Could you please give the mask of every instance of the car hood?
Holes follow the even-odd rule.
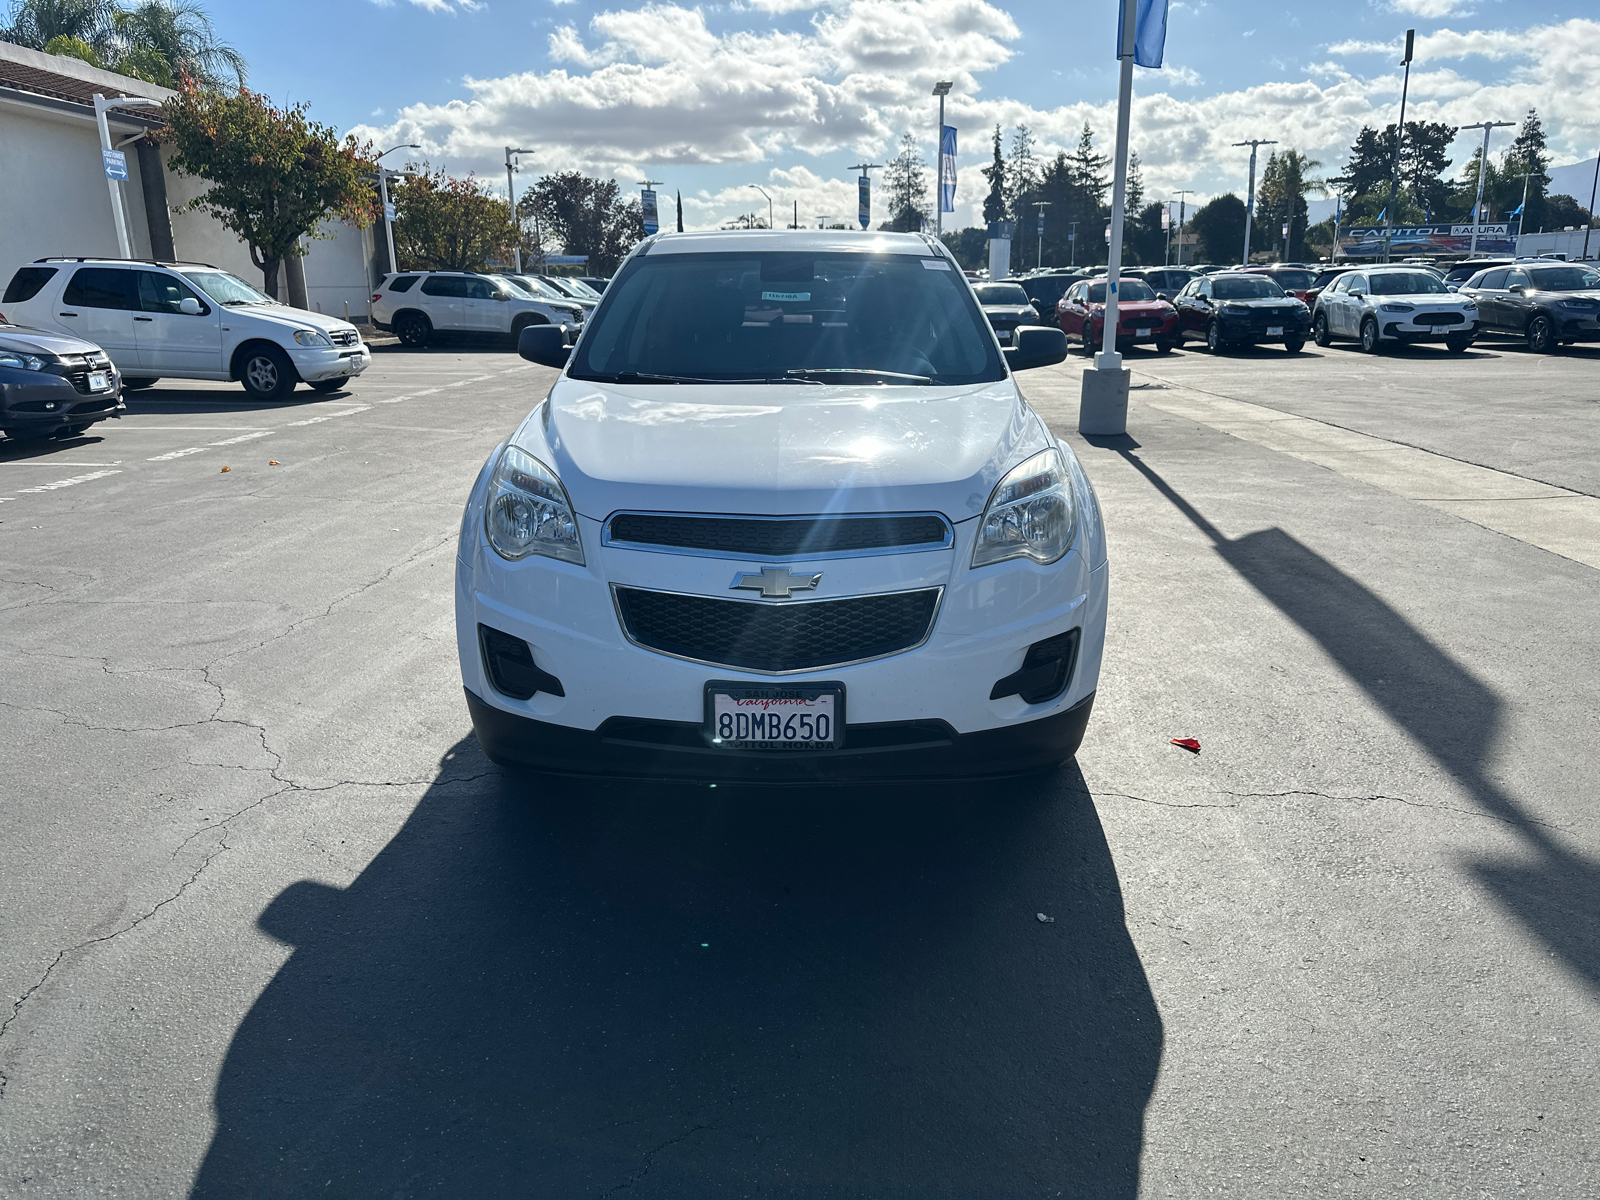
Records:
[[[1218,299],[1212,302],[1218,306],[1257,308],[1269,308],[1294,307],[1297,298],[1291,295],[1276,298]]]
[[[1440,304],[1450,307],[1457,307],[1466,301],[1458,295],[1451,293],[1434,293],[1393,295],[1385,294],[1379,295],[1370,293],[1362,299],[1369,303],[1379,305],[1386,303],[1402,303],[1416,306],[1434,304]]]
[[[1031,304],[1027,305],[982,305],[982,309],[986,316],[1011,316],[1034,315],[1036,311]]]
[[[224,314],[237,314],[263,320],[291,329],[309,326],[326,332],[355,329],[353,324],[337,317],[284,305],[242,306],[235,308],[224,308]]]
[[[1144,301],[1119,301],[1118,309],[1120,315],[1131,313],[1148,313],[1165,314],[1172,311],[1171,306],[1163,299]],[[1099,302],[1091,302],[1085,306],[1090,310],[1098,313],[1104,311],[1106,304]]]
[[[620,509],[773,515],[852,511],[939,511],[955,522],[980,514],[1003,472],[1053,442],[1010,380],[967,387],[900,387],[671,385],[620,386],[562,378],[513,438],[556,470],[579,512],[599,520]]]
[[[55,333],[24,326],[0,326],[0,350],[40,354],[65,355],[81,355],[100,351],[96,344],[74,336]]]

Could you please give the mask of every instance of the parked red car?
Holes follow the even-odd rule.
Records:
[[[1237,268],[1242,272],[1268,275],[1285,292],[1308,304],[1312,298],[1307,294],[1316,284],[1318,272],[1311,269],[1275,264]]]
[[[1120,350],[1139,344],[1153,344],[1158,353],[1168,354],[1181,340],[1176,309],[1157,295],[1144,280],[1124,278],[1120,282],[1116,347]],[[1058,323],[1065,334],[1082,342],[1086,355],[1104,343],[1106,280],[1080,281],[1072,286],[1057,305]]]

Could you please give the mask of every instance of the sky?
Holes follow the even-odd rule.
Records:
[[[946,229],[979,223],[993,127],[1030,126],[1043,157],[1074,148],[1085,120],[1109,154],[1116,124],[1115,0],[748,0],[696,5],[653,0],[208,0],[219,34],[247,56],[251,86],[278,101],[307,101],[315,118],[377,144],[422,143],[385,161],[422,158],[457,175],[475,172],[505,194],[504,146],[526,147],[518,190],[546,171],[573,169],[622,181],[659,180],[664,200],[681,189],[687,228],[712,228],[747,211],[767,212],[766,189],[784,226],[798,203],[801,224],[855,218],[856,185],[851,163],[887,161],[909,129],[933,162],[937,79],[954,81],[946,115],[960,142],[957,212],[945,216]],[[1164,66],[1135,72],[1131,145],[1142,160],[1147,200],[1175,199],[1186,188],[1190,206],[1226,191],[1245,192],[1250,138],[1275,139],[1338,171],[1360,126],[1393,122],[1399,107],[1404,30],[1418,31],[1406,118],[1450,122],[1513,121],[1538,108],[1556,165],[1594,159],[1600,133],[1600,8],[1593,0],[1355,0],[1340,6],[1286,6],[1261,0],[1172,0]],[[1454,145],[1452,176],[1466,162],[1480,133],[1463,133]],[[1504,149],[1515,130],[1496,130],[1492,150]]]

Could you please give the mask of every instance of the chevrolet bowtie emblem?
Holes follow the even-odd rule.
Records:
[[[788,599],[793,591],[815,590],[823,577],[820,573],[809,575],[794,575],[785,567],[765,567],[757,574],[742,574],[737,577],[730,590],[751,590],[760,592],[763,598]]]

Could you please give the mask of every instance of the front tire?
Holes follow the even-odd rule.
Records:
[[[123,391],[134,391],[147,389],[159,382],[159,378],[132,378],[124,377],[122,383]]]
[[[1464,354],[1472,344],[1473,340],[1472,336],[1449,336],[1446,340],[1447,347],[1450,353],[1457,355]]]
[[[1526,333],[1527,344],[1530,351],[1542,354],[1554,354],[1559,352],[1559,342],[1555,335],[1553,326],[1548,317],[1539,314],[1529,323]]]
[[[408,312],[401,315],[394,323],[395,332],[402,345],[412,348],[425,348],[432,339],[433,328],[429,319],[421,313]]]
[[[1332,337],[1326,315],[1320,312],[1316,315],[1313,325],[1313,339],[1318,347],[1326,348],[1332,344]]]
[[[1168,339],[1158,339],[1155,344],[1156,352],[1160,355],[1168,355],[1174,350],[1176,343]]]
[[[1086,357],[1092,357],[1094,351],[1093,330],[1092,325],[1086,322],[1079,332],[1083,342],[1083,352]]]
[[[1375,320],[1368,318],[1362,323],[1360,333],[1360,341],[1363,352],[1370,354],[1378,354],[1381,350],[1381,344],[1378,327]]]
[[[309,385],[314,391],[325,394],[334,392],[344,389],[349,381],[346,377],[336,379],[322,380],[309,383]]]
[[[1288,354],[1297,354],[1301,352],[1305,344],[1303,338],[1286,338],[1284,344],[1285,349]]]
[[[299,376],[286,353],[276,346],[263,346],[249,352],[241,365],[240,378],[247,392],[253,399],[268,402],[285,400],[292,392]]]
[[[1220,355],[1226,352],[1227,344],[1222,336],[1219,324],[1214,320],[1207,324],[1205,332],[1206,345],[1208,352],[1214,355]]]

